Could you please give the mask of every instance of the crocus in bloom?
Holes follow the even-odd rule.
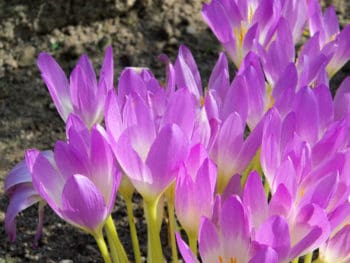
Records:
[[[113,69],[114,71],[112,47],[107,48],[98,83],[97,84],[95,72],[90,61],[86,55],[82,55],[70,76],[69,82],[64,72],[51,55],[44,52],[39,54],[38,61],[38,66],[41,72],[42,77],[49,91],[55,105],[62,119],[66,122],[70,113],[74,113],[80,117],[86,125],[90,128],[96,123],[100,123],[103,119],[105,101],[108,90],[113,89]]]
[[[110,214],[114,205],[117,188],[120,180],[120,174],[114,164],[114,159],[108,144],[100,131],[100,127],[96,126],[92,128],[90,133],[80,119],[70,114],[67,124],[68,143],[59,140],[55,145],[53,153],[54,157],[53,163],[44,155],[39,151],[35,149],[27,150],[26,155],[26,162],[31,174],[34,188],[48,204],[61,218],[93,235],[98,235],[105,221]]]
[[[346,225],[346,226],[336,233],[335,236],[331,237],[327,242],[320,246],[319,253],[319,262],[327,263],[334,262],[345,263],[350,261],[350,225]]]
[[[249,220],[249,216],[242,202],[238,196],[232,196],[225,200],[218,210],[217,220],[213,222],[210,218],[202,217],[199,235],[199,252],[201,260],[206,263],[217,262],[219,263],[228,262],[278,262],[278,257],[276,251],[269,246],[261,245],[251,240],[251,231]],[[194,254],[190,250],[185,242],[181,238],[177,233],[177,240],[180,251],[186,263],[199,262]],[[269,235],[280,235],[277,231],[269,233]],[[222,202],[219,196],[216,202]]]
[[[10,241],[15,241],[16,237],[16,216],[22,211],[36,203],[39,203],[39,219],[34,240],[34,245],[36,246],[40,237],[42,232],[44,211],[44,207],[46,203],[39,194],[34,188],[32,184],[32,178],[27,166],[25,160],[24,160],[19,163],[10,171],[6,177],[5,182],[5,190],[10,199],[6,214],[4,223],[6,232]],[[44,151],[41,153],[52,162],[54,162],[53,157],[52,151]]]
[[[342,30],[340,32],[338,19],[336,15],[335,9],[332,7],[327,8],[323,15],[322,13],[321,4],[317,1],[310,1],[308,4],[308,10],[310,17],[309,21],[310,27],[310,33],[312,37],[316,34],[319,34],[318,40],[319,42],[320,48],[326,56],[331,56],[331,59],[327,66],[327,71],[330,77],[331,77],[349,60],[350,56],[349,46],[350,42],[350,26],[348,25]]]
[[[188,157],[183,166],[181,166],[176,180],[175,195],[175,204],[176,214],[179,221],[189,237],[191,248],[196,247],[197,245],[197,239],[201,216],[211,217],[214,204],[214,196],[217,170],[215,164],[210,160],[206,151],[202,145],[198,144],[192,148]]]

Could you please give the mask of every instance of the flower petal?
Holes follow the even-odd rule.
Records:
[[[67,181],[64,187],[62,194],[62,207],[60,210],[64,219],[73,224],[81,227],[86,230],[91,231],[95,231],[97,227],[104,223],[104,221],[107,217],[107,213],[106,204],[104,199],[101,193],[92,182],[85,176],[76,174],[70,177]]]
[[[150,149],[146,162],[147,167],[150,169],[152,175],[153,181],[152,190],[156,196],[160,194],[174,179],[181,162],[185,159],[188,153],[188,143],[186,138],[180,128],[176,124],[172,124],[163,127],[160,131]]]
[[[62,118],[65,122],[69,114],[69,113],[73,111],[73,107],[71,101],[69,88],[69,84],[66,76],[64,72],[61,68],[53,58],[52,56],[47,53],[40,53],[38,59],[37,63],[41,73],[43,79],[46,84],[50,94],[59,113]]]

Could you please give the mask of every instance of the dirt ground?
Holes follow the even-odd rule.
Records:
[[[54,1],[0,0],[0,223],[0,262],[58,262],[62,263],[81,262],[102,262],[95,241],[89,236],[70,226],[53,214],[50,209],[46,207],[44,233],[37,249],[32,247],[37,218],[37,207],[29,208],[18,217],[18,234],[16,243],[8,242],[4,231],[3,222],[8,201],[4,193],[4,179],[9,170],[18,162],[22,160],[26,148],[51,149],[57,139],[64,139],[64,124],[58,115],[36,66],[36,58],[40,51],[50,52],[68,74],[82,53],[87,53],[97,70],[101,67],[105,48],[111,44],[114,52],[115,66],[115,84],[122,69],[127,66],[143,66],[151,68],[159,79],[164,79],[164,67],[157,59],[158,54],[165,53],[174,61],[179,45],[183,43],[190,47],[199,66],[203,83],[207,83],[210,72],[215,63],[221,47],[218,42],[202,20],[200,12],[203,0],[88,0]],[[131,259],[132,253],[125,208],[122,200],[118,198],[113,217],[115,219],[120,237]],[[140,199],[135,196],[135,217],[143,255],[146,255],[146,231]],[[346,0],[334,0],[343,25],[349,20],[350,7]],[[350,71],[349,64],[331,81],[334,88]],[[165,228],[162,239],[166,239]],[[169,256],[169,251],[165,250],[165,254]]]

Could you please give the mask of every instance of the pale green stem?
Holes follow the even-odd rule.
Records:
[[[168,212],[168,219],[169,223],[168,227],[170,240],[172,257],[172,261],[173,263],[177,263],[178,261],[178,257],[176,241],[175,233],[176,229],[175,213],[174,204],[174,197],[175,185],[174,183],[167,189],[166,193]]]
[[[178,254],[177,249],[175,232],[176,230],[176,225],[174,209],[174,203],[172,202],[170,203],[168,203],[169,229],[171,245],[172,258],[172,262],[175,263],[179,262],[178,261]]]
[[[313,254],[312,252],[310,253],[305,256],[304,263],[311,263],[312,262],[312,258]]]
[[[190,248],[195,256],[196,258],[197,256],[197,235],[193,234],[188,234]]]
[[[105,226],[106,233],[111,237],[112,244],[110,244],[110,246],[115,248],[119,259],[119,262],[123,263],[124,262],[129,262],[127,255],[123,246],[120,240],[115,227],[113,220],[111,216],[109,216],[106,221]]]
[[[260,162],[260,153],[261,151],[262,150],[258,149],[254,157],[251,161],[248,166],[245,170],[242,175],[241,182],[242,187],[244,187],[245,184],[249,174],[250,174],[251,171],[255,170],[262,176],[263,173],[262,170]]]
[[[133,212],[132,203],[132,196],[128,195],[129,196],[124,196],[124,199],[126,204],[128,217],[129,225],[131,236],[135,263],[141,263],[141,257],[139,245],[139,241],[137,235],[137,233],[135,225]]]
[[[113,263],[121,263],[119,257],[117,249],[115,244],[113,240],[113,238],[111,232],[106,230],[107,239],[111,255]]]
[[[93,234],[94,237],[96,241],[100,251],[105,263],[112,263],[108,250],[108,249],[103,236],[102,230],[99,230],[94,233]]]
[[[268,181],[267,181],[265,177],[264,186],[264,190],[267,197],[269,196],[269,194],[270,190]]]
[[[160,231],[160,229],[158,225],[157,218],[157,211],[159,199],[158,197],[156,200],[150,201],[144,201],[145,219],[146,217],[147,225],[147,233],[148,245],[147,262],[150,263],[154,263],[163,262],[164,259],[161,245],[159,229]]]

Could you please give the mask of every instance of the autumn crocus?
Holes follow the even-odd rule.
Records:
[[[132,93],[128,96],[126,96],[124,105],[120,105],[115,94],[111,93],[106,112],[107,130],[113,150],[119,164],[123,171],[129,178],[131,182],[144,199],[146,217],[148,224],[148,259],[151,263],[163,257],[160,241],[157,214],[157,208],[161,195],[174,180],[178,169],[182,160],[187,156],[188,140],[186,135],[179,125],[173,122],[169,122],[164,118],[158,121],[154,117],[153,108],[148,106],[143,97],[137,93]]]
[[[31,174],[34,188],[55,212],[64,220],[94,236],[106,262],[111,262],[109,256],[108,251],[103,239],[102,228],[111,213],[115,200],[116,193],[120,178],[120,174],[114,164],[114,158],[107,142],[97,126],[92,127],[91,134],[81,121],[76,116],[70,115],[67,125],[68,143],[59,140],[55,145],[54,152],[54,161],[52,164],[49,159],[39,151],[35,149],[26,151],[26,162]]]
[[[327,66],[327,71],[330,77],[334,76],[335,73],[349,60],[350,56],[349,48],[350,40],[350,27],[348,24],[344,29],[340,30],[339,23],[334,7],[328,7],[322,15],[322,9],[320,3],[317,1],[311,1],[308,4],[308,10],[310,18],[309,20],[310,30],[310,35],[313,36],[317,34],[319,35],[318,40],[319,45],[321,50],[326,56],[330,55],[331,59]]]
[[[44,207],[46,203],[44,200],[34,188],[32,184],[32,178],[29,170],[26,164],[25,160],[23,160],[14,167],[7,175],[5,181],[5,189],[6,193],[9,197],[9,204],[6,213],[4,223],[6,232],[10,241],[15,241],[16,237],[16,216],[22,211],[36,203],[39,203],[39,212],[38,210],[39,217],[38,224],[34,240],[34,245],[37,246],[38,241],[42,233],[44,213]],[[41,153],[53,163],[53,155],[52,151],[44,151]]]
[[[206,217],[202,218],[199,235],[199,251],[201,262],[209,263],[212,262],[267,262],[278,262],[278,257],[276,251],[270,247],[256,243],[251,241],[251,229],[249,221],[249,215],[241,200],[238,196],[231,196],[220,205],[216,216],[217,220],[212,220]],[[186,263],[199,262],[195,256],[178,234],[177,239],[180,251]],[[267,233],[272,237],[280,234],[276,227],[275,232]],[[273,220],[278,224],[278,217]],[[219,196],[217,202],[221,202]]]
[[[79,116],[90,129],[94,124],[99,123],[103,120],[103,112],[107,91],[113,88],[113,58],[112,47],[107,48],[98,83],[97,84],[95,72],[90,61],[86,55],[82,55],[70,76],[69,82],[64,72],[51,55],[44,52],[40,53],[37,62],[43,79],[48,89],[60,116],[65,122],[71,112]]]
[[[196,254],[197,248],[197,242],[200,220],[201,216],[211,217],[214,204],[214,196],[216,180],[216,167],[213,162],[209,159],[208,155],[202,145],[198,144],[191,149],[190,153],[183,166],[180,167],[176,182],[175,193],[175,208],[177,217],[183,228],[187,233],[192,251]]]

